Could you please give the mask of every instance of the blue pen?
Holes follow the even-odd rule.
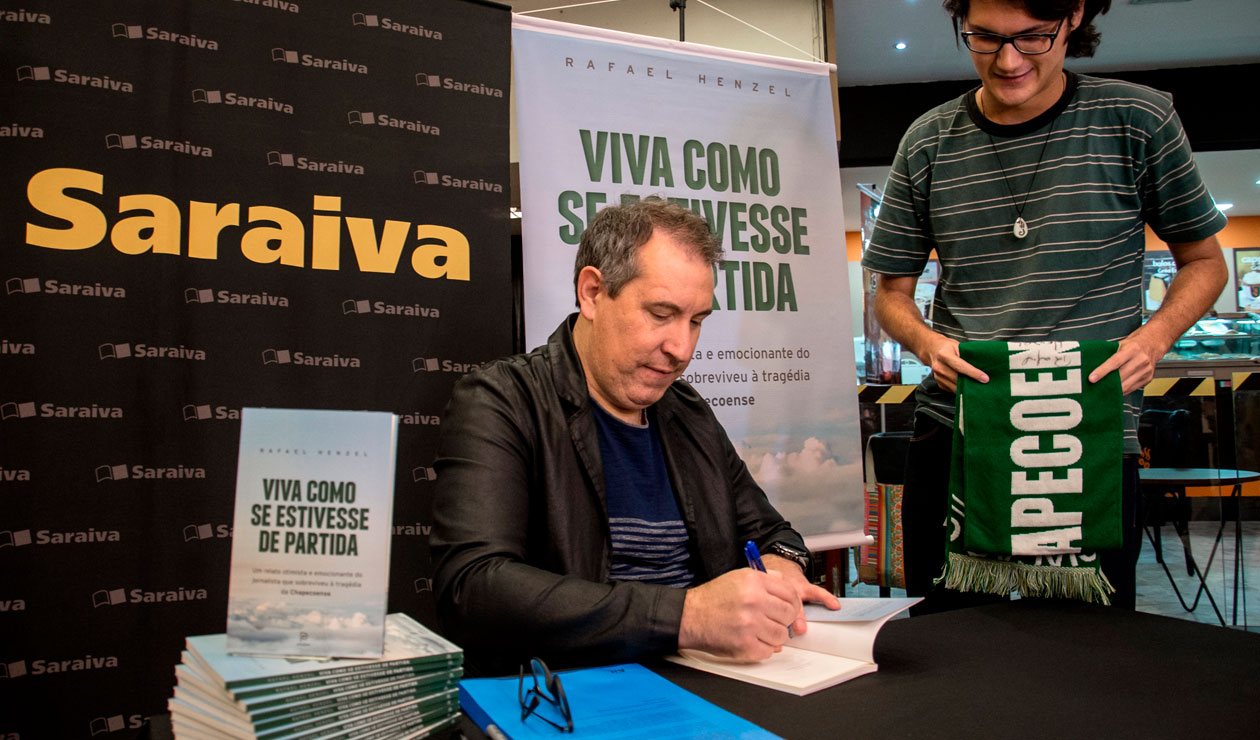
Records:
[[[767,572],[761,558],[759,550],[754,542],[750,540],[746,542],[744,549],[745,555],[750,568],[763,572]]]
[[[767,572],[763,562],[758,548],[754,541],[748,540],[744,547],[744,552],[750,568],[764,573]],[[789,638],[793,637],[793,630],[789,624],[788,629]]]

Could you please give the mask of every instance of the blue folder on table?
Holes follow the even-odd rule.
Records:
[[[497,732],[512,740],[583,738],[651,738],[655,740],[703,737],[707,740],[777,740],[777,736],[693,694],[637,664],[624,664],[558,673],[570,706],[574,727],[573,734],[563,733],[536,718],[521,721],[517,677],[477,679],[465,679],[459,683],[460,707],[482,731],[494,738],[494,733],[486,728],[493,725]]]

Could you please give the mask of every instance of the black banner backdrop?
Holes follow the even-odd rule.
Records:
[[[509,19],[505,7],[471,2],[204,0],[86,3],[73,0],[29,0],[0,10],[0,505],[0,738],[77,737],[133,732],[144,716],[165,711],[184,635],[224,631],[239,415],[242,406],[388,410],[401,415],[389,607],[433,624],[428,537],[433,449],[451,384],[466,368],[511,351],[511,270],[508,222]]]

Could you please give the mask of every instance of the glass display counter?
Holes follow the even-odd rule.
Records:
[[[1215,377],[1228,380],[1234,372],[1248,372],[1260,370],[1260,318],[1253,314],[1232,314],[1200,320],[1176,342],[1157,367],[1156,376],[1161,377]]]

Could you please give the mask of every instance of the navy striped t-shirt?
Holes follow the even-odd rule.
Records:
[[[603,465],[611,538],[611,579],[618,581],[637,581],[679,587],[690,587],[696,578],[690,564],[687,532],[679,510],[668,474],[658,435],[651,426],[629,424],[616,418],[593,402]]]

